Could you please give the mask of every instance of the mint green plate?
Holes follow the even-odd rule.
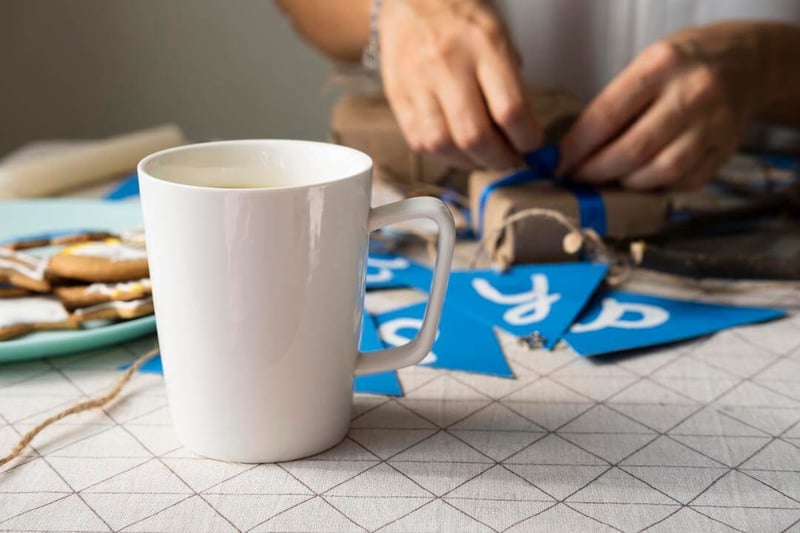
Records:
[[[122,231],[140,228],[142,224],[139,201],[107,201],[97,200],[49,199],[45,200],[0,201],[0,243],[22,237],[78,230]],[[151,315],[143,318],[113,323],[106,322],[72,331],[37,332],[16,339],[0,342],[0,363],[71,353],[120,343],[155,331],[155,317]]]

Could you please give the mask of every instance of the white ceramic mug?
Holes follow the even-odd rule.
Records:
[[[357,150],[331,144],[286,140],[244,140],[191,145],[158,152],[140,161],[138,172],[158,331],[168,397],[176,434],[185,447],[207,457],[240,462],[278,462],[312,455],[335,445],[347,434],[351,413],[353,376],[399,368],[420,362],[431,349],[436,334],[452,258],[455,234],[451,213],[435,198],[414,198],[370,209],[372,159]],[[426,317],[417,338],[405,346],[364,354],[358,352],[369,232],[384,225],[420,217],[433,220],[439,227],[438,253]]]

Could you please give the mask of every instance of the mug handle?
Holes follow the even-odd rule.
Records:
[[[392,370],[416,364],[426,357],[431,350],[435,340],[447,287],[455,241],[455,228],[452,214],[445,204],[438,199],[431,197],[419,197],[403,200],[371,209],[368,221],[369,232],[384,226],[416,218],[428,218],[438,225],[438,234],[437,254],[429,298],[422,325],[417,336],[410,343],[400,346],[366,353],[359,352],[356,365],[355,374],[360,375]]]

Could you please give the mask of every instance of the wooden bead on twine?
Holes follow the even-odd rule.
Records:
[[[499,237],[506,228],[524,219],[540,217],[554,220],[568,230],[562,242],[562,246],[565,252],[571,255],[575,255],[582,250],[593,260],[608,264],[610,270],[605,281],[612,286],[617,286],[625,282],[632,272],[630,262],[622,261],[613,251],[609,249],[598,234],[590,228],[581,228],[573,221],[560,212],[552,209],[534,207],[521,210],[505,218],[499,226],[483,236],[470,263],[470,268],[474,269],[481,257],[485,252],[486,244]],[[490,258],[501,271],[506,271],[511,265],[506,262],[501,262],[495,257]]]

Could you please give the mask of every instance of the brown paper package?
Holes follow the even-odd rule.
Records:
[[[467,173],[453,169],[433,158],[413,152],[405,140],[387,100],[382,95],[350,93],[343,94],[334,106],[330,123],[330,137],[333,142],[361,150],[371,156],[375,163],[375,177],[394,184],[403,185],[412,190],[424,185],[452,186],[465,195],[467,191]],[[581,106],[577,99],[562,89],[530,88],[529,92],[535,116],[544,129],[548,138],[557,139],[580,111]]]
[[[579,218],[578,201],[573,193],[550,182],[538,182],[493,190],[486,203],[483,219],[483,235],[487,235],[486,249],[492,259],[501,264],[550,262],[568,261],[576,258],[564,252],[562,242],[568,230],[554,220],[539,217],[525,218],[498,232],[507,217],[526,208],[536,207],[556,210],[577,222]],[[667,224],[670,208],[670,196],[663,193],[644,193],[610,189],[600,191],[605,208],[606,216],[607,236],[616,239],[621,239],[655,234]],[[470,176],[469,185],[470,207],[472,214],[473,228],[477,231],[479,198],[486,186],[506,174],[502,172],[475,172]]]
[[[477,195],[487,183],[503,173],[475,172],[472,176],[448,167],[434,158],[413,152],[406,142],[387,100],[382,95],[373,93],[347,92],[334,105],[330,123],[331,141],[364,151],[375,160],[375,179],[403,187],[407,194],[429,194],[433,191],[424,187],[430,185],[453,188],[465,195],[469,193],[472,213],[477,213]],[[528,220],[515,225],[486,246],[492,257],[507,264],[523,262],[548,262],[575,259],[562,251],[561,242],[566,231],[554,222],[543,219]],[[608,211],[608,236],[617,237],[654,233],[666,222],[669,206],[667,196],[610,191],[602,193]],[[572,194],[548,183],[498,190],[493,194],[487,207],[485,230],[498,227],[505,217],[527,207],[539,206],[556,209],[572,217],[577,216],[577,202]],[[557,142],[581,111],[581,103],[566,90],[531,87],[529,92],[535,116],[544,129],[546,142]]]

